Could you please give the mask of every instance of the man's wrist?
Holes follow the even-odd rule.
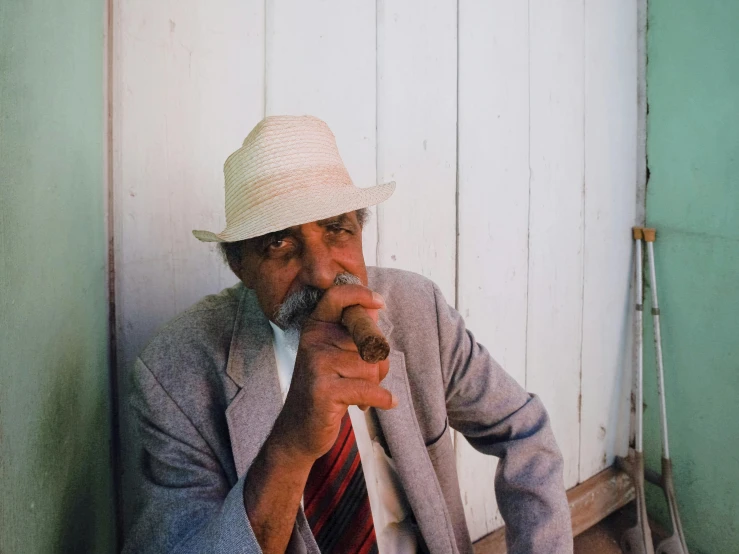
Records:
[[[312,461],[296,454],[275,436],[274,430],[264,444],[248,472],[244,486],[243,498],[245,510],[256,539],[265,554],[285,551],[312,464]]]
[[[273,431],[264,444],[263,452],[265,460],[270,467],[288,468],[292,471],[298,471],[302,470],[308,473],[316,459],[305,453],[301,448],[297,447],[289,441],[280,436]]]

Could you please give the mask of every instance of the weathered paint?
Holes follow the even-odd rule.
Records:
[[[459,6],[458,308],[475,334],[511,374],[545,401],[566,460],[565,479],[567,486],[583,481],[613,463],[614,453],[625,453],[628,420],[630,317],[630,228],[635,220],[637,136],[637,11],[636,2],[615,0],[575,2],[484,3],[461,0]],[[502,524],[489,486],[497,463],[473,451],[464,440],[457,440],[457,462],[467,519],[473,537],[479,537]]]
[[[498,362],[523,386],[526,379],[526,342],[529,200],[529,67],[528,4],[521,2],[484,2],[461,0],[459,6],[459,102],[458,169],[459,187],[458,210],[458,309],[478,340],[492,352]],[[491,532],[504,524],[491,488],[497,467],[497,458],[480,454],[461,436],[456,441],[457,466],[468,528],[475,539]]]
[[[527,323],[526,388],[540,395],[551,415],[552,428],[565,461],[564,482],[567,488],[577,485],[579,476],[579,406],[582,340],[583,288],[583,241],[585,180],[584,145],[584,1],[563,0],[556,3],[545,1],[531,2],[529,16],[530,70],[530,143],[528,308]]]
[[[696,0],[651,0],[649,5],[648,64],[648,152],[650,179],[647,191],[647,223],[657,228],[655,251],[663,343],[671,455],[683,524],[692,553],[731,553],[739,551],[739,409],[739,317],[739,155],[739,49],[736,42],[739,6],[734,0],[703,2]],[[645,450],[648,466],[659,470],[659,412],[656,395],[651,319],[647,317],[645,364]],[[666,510],[660,491],[648,485],[648,510],[666,523]]]
[[[633,0],[587,0],[585,7],[585,43],[584,144],[585,154],[583,294],[582,310],[581,399],[579,473],[581,483],[613,463],[616,454],[625,455],[627,450],[632,342],[633,300],[630,286],[633,281],[631,227],[639,218],[638,200],[638,113],[635,92],[638,88],[637,21],[637,2]]]
[[[41,554],[75,552],[106,553],[114,551],[113,491],[110,462],[110,411],[107,363],[107,326],[105,280],[106,251],[104,218],[103,131],[103,3],[78,0],[63,3],[7,2],[0,3],[0,553]]]
[[[456,2],[417,0],[380,0],[377,4],[377,175],[379,182],[397,181],[395,194],[377,208],[379,226],[377,264],[386,267],[397,267],[423,274],[436,282],[448,302],[454,303],[455,293],[456,219],[457,15]]]

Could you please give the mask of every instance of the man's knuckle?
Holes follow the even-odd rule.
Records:
[[[364,378],[373,383],[373,384],[377,382],[377,372],[375,368],[372,364],[368,364],[365,362],[361,362],[361,371]]]
[[[366,380],[362,379],[359,384],[360,390],[362,396],[365,397],[371,396],[371,395],[373,391],[373,385],[369,382]]]

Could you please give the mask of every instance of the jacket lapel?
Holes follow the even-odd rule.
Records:
[[[391,349],[390,356],[390,370],[381,384],[398,398],[398,405],[392,410],[376,410],[382,433],[396,467],[400,481],[427,547],[432,554],[454,553],[458,551],[442,491],[425,445],[415,414],[407,378],[404,353]],[[393,328],[381,310],[378,325],[387,338]]]
[[[260,450],[282,408],[282,401],[273,348],[271,328],[267,319],[262,312],[253,293],[244,287],[233,331],[227,368],[227,374],[241,389],[226,410],[226,415],[233,454],[238,476],[242,476]]]

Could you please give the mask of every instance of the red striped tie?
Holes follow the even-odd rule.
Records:
[[[350,417],[348,411],[343,418],[337,439],[331,450],[315,462],[310,472],[304,493],[304,505],[305,513],[321,552],[325,554],[333,553],[348,554],[374,554],[378,553],[375,531],[365,481]]]

